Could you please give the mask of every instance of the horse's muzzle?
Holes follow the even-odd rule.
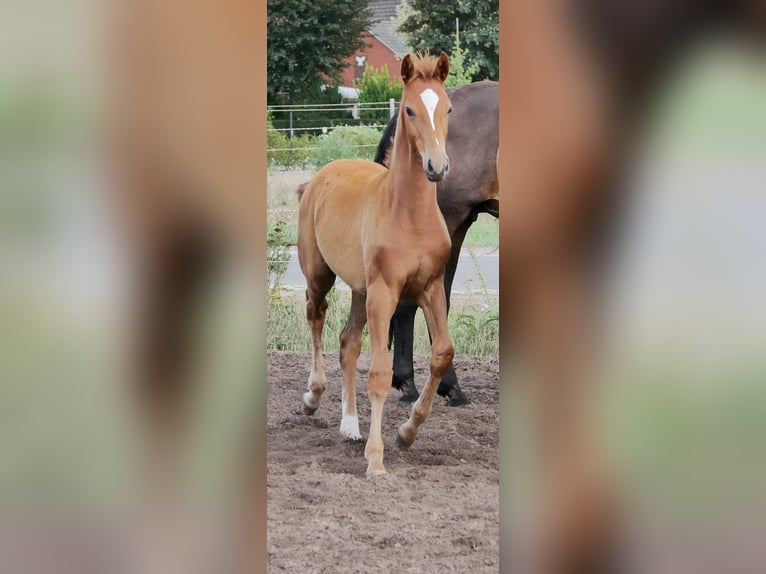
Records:
[[[445,156],[444,161],[440,169],[435,168],[435,167],[430,159],[425,163],[427,163],[425,171],[425,174],[428,180],[432,182],[438,182],[442,181],[449,171],[449,159]]]

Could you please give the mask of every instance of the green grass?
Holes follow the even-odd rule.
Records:
[[[449,317],[449,332],[457,353],[478,356],[487,356],[498,352],[499,311],[497,301],[488,301],[486,297],[478,294],[453,302]],[[280,351],[310,352],[310,334],[305,318],[305,298],[301,295],[271,293],[269,302],[268,315],[267,351]],[[330,352],[339,352],[339,337],[347,319],[350,306],[350,292],[333,289],[328,296],[328,308],[323,335],[323,351]],[[420,354],[430,354],[430,345],[427,329],[421,312],[416,316],[414,352]],[[362,350],[369,351],[369,336],[365,327]]]
[[[482,213],[474,224],[470,227],[463,243],[463,247],[497,247],[499,244],[499,220],[488,214]]]

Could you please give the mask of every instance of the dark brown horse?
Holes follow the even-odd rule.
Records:
[[[498,185],[496,164],[498,144],[498,84],[489,80],[447,90],[453,104],[447,143],[448,155],[454,160],[450,176],[438,184],[438,202],[450,234],[452,246],[444,277],[448,303],[461,248],[467,231],[481,212],[499,217]],[[419,397],[414,382],[413,353],[414,325],[417,306],[414,301],[401,301],[392,320],[390,337],[394,347],[393,372],[393,386],[402,392],[401,401],[414,402]],[[448,397],[450,406],[458,406],[469,402],[457,382],[454,366],[450,366],[439,387],[438,394]],[[387,166],[397,124],[397,115],[388,124],[377,149],[375,161]]]
[[[543,520],[539,572],[561,574],[623,571],[610,560],[616,515],[609,476],[590,425],[592,419],[587,412],[599,279],[622,197],[618,187],[645,112],[658,87],[688,49],[714,31],[731,30],[746,37],[763,39],[766,28],[766,3],[758,0],[540,0],[533,2],[513,2],[501,13],[504,38],[501,66],[503,80],[502,113],[505,130],[501,139],[500,175],[505,190],[501,264],[503,346],[511,339],[514,346],[501,352],[534,382],[542,462]]]

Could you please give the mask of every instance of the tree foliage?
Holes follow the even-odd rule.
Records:
[[[450,73],[444,85],[448,87],[455,87],[470,83],[474,75],[479,72],[479,65],[475,62],[466,67],[465,60],[466,55],[465,51],[460,44],[459,35],[456,33],[455,45],[451,53],[450,60]]]
[[[471,80],[492,79],[497,81],[499,73],[498,40],[498,0],[413,0],[409,3],[403,2],[399,10],[398,23],[398,31],[403,34],[412,48],[437,54],[443,50],[452,56],[455,46],[456,18],[459,19],[460,43],[464,57],[465,70],[475,69]]]
[[[369,0],[268,0],[267,79],[268,98],[272,103],[277,101],[297,103],[308,101],[309,93],[315,93],[321,84],[339,83],[346,59],[365,46],[364,32],[370,28],[372,20]]]

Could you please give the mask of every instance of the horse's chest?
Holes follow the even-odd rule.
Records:
[[[403,284],[405,291],[415,293],[424,290],[435,277],[442,275],[449,253],[450,242],[436,242],[432,245],[418,244],[411,244],[393,247],[383,250],[382,257],[387,263],[386,267],[389,275],[396,277]]]

